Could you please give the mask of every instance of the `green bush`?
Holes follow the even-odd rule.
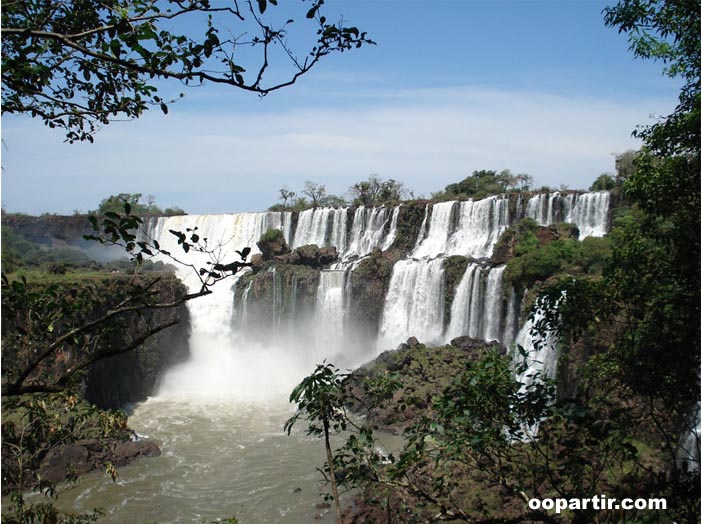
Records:
[[[269,229],[260,237],[259,242],[266,243],[277,242],[284,239],[284,235],[282,231],[278,229]]]

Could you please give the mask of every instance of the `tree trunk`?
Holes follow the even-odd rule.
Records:
[[[334,499],[337,513],[337,522],[342,522],[342,513],[336,480],[334,471],[332,450],[331,449],[329,435],[329,425],[327,420],[324,420],[324,429],[325,445],[327,460],[329,467],[330,478],[332,490],[332,494]]]

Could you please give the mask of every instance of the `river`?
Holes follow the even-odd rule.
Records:
[[[283,401],[247,402],[232,400],[199,400],[152,398],[135,406],[129,417],[129,424],[138,434],[156,440],[163,451],[160,457],[142,459],[118,470],[119,478],[114,482],[104,473],[94,473],[81,478],[75,485],[63,488],[58,505],[67,510],[83,512],[99,507],[107,514],[98,522],[115,523],[205,523],[234,516],[242,523],[286,523],[335,522],[332,510],[319,507],[324,501],[320,494],[324,489],[320,474],[314,469],[324,463],[323,441],[304,435],[303,427],[295,428],[290,436],[283,432],[284,421],[293,414],[292,406]]]

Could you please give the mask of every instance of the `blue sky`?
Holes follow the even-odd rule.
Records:
[[[68,213],[95,208],[103,197],[121,192],[152,194],[162,206],[179,205],[191,213],[216,213],[263,210],[277,201],[281,186],[300,191],[306,179],[325,184],[329,192],[343,195],[350,185],[372,174],[400,180],[417,195],[427,196],[478,169],[506,169],[533,174],[538,185],[586,188],[602,172],[613,170],[613,155],[640,144],[629,135],[633,129],[673,110],[679,85],[662,75],[662,65],[633,59],[624,35],[604,26],[601,13],[606,1],[452,1],[328,0],[328,18],[340,17],[368,32],[378,45],[329,57],[296,85],[263,98],[216,85],[190,89],[165,84],[161,89],[164,95],[185,91],[185,98],[172,105],[167,117],[156,110],[133,122],[114,122],[97,133],[95,144],[63,144],[63,134],[27,117],[2,118],[2,205],[7,211]]]

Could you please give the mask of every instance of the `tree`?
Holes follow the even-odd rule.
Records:
[[[601,191],[613,189],[617,185],[616,180],[611,174],[607,173],[603,173],[597,177],[597,178],[590,187],[590,191]]]
[[[282,210],[287,209],[288,200],[291,201],[296,197],[296,192],[292,191],[286,186],[285,186],[279,190],[280,195],[280,199],[282,202]]]
[[[344,410],[346,399],[344,393],[344,383],[346,375],[339,373],[335,366],[324,363],[318,365],[312,374],[305,378],[294,388],[289,397],[289,401],[297,404],[298,412],[286,422],[284,428],[289,435],[295,423],[303,416],[309,423],[306,431],[308,435],[323,436],[329,475],[338,521],[342,521],[342,513],[338,488],[334,467],[334,461],[330,441],[331,432],[337,433],[346,430],[349,423]]]
[[[332,23],[322,14],[324,0],[314,0],[307,6],[298,5],[297,19],[275,20],[276,0],[246,0],[217,5],[207,0],[109,0],[105,2],[80,2],[61,0],[48,3],[31,0],[6,3],[2,11],[2,111],[39,117],[47,126],[65,129],[67,141],[93,141],[95,130],[113,120],[137,118],[153,105],[167,113],[169,100],[159,95],[153,79],[177,81],[187,86],[214,83],[264,95],[293,84],[328,55],[372,43],[365,33],[342,22]],[[316,35],[310,50],[299,55],[290,45],[291,29],[306,23],[314,24]],[[273,64],[278,70],[270,83],[265,81]]]
[[[162,209],[156,205],[156,198],[152,195],[146,196],[146,203],[141,203],[142,193],[118,193],[120,194],[110,196],[102,200],[97,210],[89,213],[104,215],[107,213],[120,213],[124,210],[124,206],[128,204],[130,208],[130,213],[140,216],[163,216],[186,215],[185,211],[178,207]]]
[[[302,192],[305,195],[309,198],[314,209],[323,204],[323,200],[326,195],[326,189],[325,185],[316,183],[308,180],[304,184],[304,188]]]
[[[635,168],[634,163],[638,152],[634,150],[627,150],[625,152],[615,156],[616,179],[621,183],[627,179],[633,172]]]
[[[370,175],[367,180],[359,182],[349,188],[349,192],[353,198],[353,205],[376,206],[392,202],[398,202],[402,200],[405,191],[402,183],[393,179],[383,180],[376,175]]]

